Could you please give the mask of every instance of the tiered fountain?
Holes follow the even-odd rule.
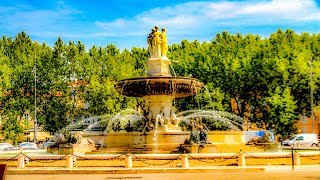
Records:
[[[164,27],[159,33],[157,25],[148,36],[148,48],[150,56],[147,62],[148,70],[148,76],[126,79],[119,81],[115,87],[120,94],[132,97],[140,97],[144,99],[145,105],[142,113],[135,112],[140,117],[140,121],[139,125],[143,127],[141,131],[137,132],[132,129],[129,131],[124,128],[113,128],[107,127],[108,130],[98,136],[90,135],[88,137],[103,147],[101,151],[110,152],[117,152],[130,151],[136,153],[171,153],[179,149],[186,150],[195,153],[200,153],[219,152],[218,146],[222,146],[231,151],[230,145],[237,148],[244,145],[244,133],[241,131],[211,131],[207,133],[207,141],[205,144],[193,143],[185,144],[190,138],[190,131],[182,131],[178,125],[182,118],[178,118],[174,112],[172,103],[175,98],[185,97],[197,94],[204,85],[195,78],[187,77],[171,76],[169,69],[171,62],[166,56],[168,48],[166,36]],[[120,120],[114,120],[115,118],[109,122],[109,126],[120,127]],[[215,116],[220,118],[220,115],[215,112],[203,116]],[[133,119],[127,121],[128,129],[130,129]]]
[[[168,48],[165,37],[165,30],[163,29],[162,33],[158,32],[157,25],[149,36],[149,41],[148,39],[150,57],[147,62],[148,70],[148,76],[121,80],[121,81],[116,84],[116,89],[120,94],[132,97],[142,97],[145,102],[145,106],[144,111],[148,120],[146,128],[147,131],[154,130],[164,132],[171,132],[179,129],[177,123],[171,122],[176,120],[174,111],[172,109],[172,101],[176,98],[186,97],[195,94],[200,91],[204,84],[200,82],[197,79],[188,77],[179,77],[170,75],[169,66],[171,64],[171,60],[166,57],[166,53]],[[158,124],[159,126],[155,128]]]

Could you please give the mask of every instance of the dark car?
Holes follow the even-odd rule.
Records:
[[[20,143],[18,146],[19,149],[26,150],[33,150],[38,149],[37,145],[35,143],[29,142],[22,142],[24,143]]]

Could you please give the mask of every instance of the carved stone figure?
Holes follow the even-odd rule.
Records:
[[[196,128],[196,126],[197,126],[195,121],[191,120],[190,119],[190,123],[189,125],[191,129],[190,138],[190,144],[198,144],[199,142],[199,134]]]
[[[156,57],[161,57],[161,32],[158,31],[159,27],[158,26],[155,26],[154,30],[155,29],[153,41],[154,51],[153,56]]]
[[[152,27],[151,32],[148,36],[148,50],[151,57],[153,56],[153,51],[154,53],[153,47],[154,49],[153,42],[154,35],[155,29],[153,28]]]
[[[54,141],[56,145],[66,143],[67,141],[64,134],[60,133],[56,134],[53,138],[53,142]]]
[[[132,132],[133,131],[133,127],[131,125],[131,121],[130,120],[126,123],[125,128],[125,130],[128,132]]]
[[[202,144],[208,144],[208,131],[204,128],[203,127],[200,131],[199,136],[201,145]]]
[[[164,28],[162,28],[162,32],[158,32],[159,28],[160,27],[156,26],[151,30],[151,32],[148,36],[148,50],[150,54],[151,57],[166,57],[166,54],[168,50],[168,48],[166,36],[166,29]]]
[[[120,131],[121,130],[120,121],[116,121],[112,126],[112,130],[116,132]]]
[[[82,140],[82,132],[70,132],[70,136],[69,141],[71,144],[80,144]]]
[[[168,47],[166,35],[166,29],[164,28],[162,28],[161,39],[161,55],[162,57],[166,57],[166,54],[168,50]]]
[[[194,130],[192,132],[191,130],[190,139],[190,144],[198,144],[199,142],[199,136],[198,131]]]

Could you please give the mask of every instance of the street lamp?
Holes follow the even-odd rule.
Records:
[[[313,103],[314,105],[313,98],[313,80],[312,65],[312,59],[309,60],[310,74],[310,90],[311,106],[311,112],[312,128],[312,133],[314,133],[314,129],[315,125],[314,120],[315,122],[314,118]]]
[[[35,66],[33,72],[34,70],[34,99],[35,97],[34,104],[34,143],[37,143],[37,124],[36,109],[36,99],[37,101],[36,94],[36,58],[35,61]]]

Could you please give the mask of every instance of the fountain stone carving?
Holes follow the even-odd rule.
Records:
[[[147,62],[148,70],[148,76],[146,77],[131,78],[122,80],[116,84],[117,91],[123,95],[134,97],[142,97],[145,102],[145,108],[149,112],[146,112],[148,120],[149,120],[147,128],[148,131],[154,130],[156,119],[160,116],[158,123],[159,130],[166,131],[171,131],[178,128],[178,122],[174,126],[171,122],[175,119],[172,108],[172,103],[175,98],[185,97],[193,95],[199,92],[204,85],[195,78],[171,76],[169,71],[171,62],[166,56],[168,48],[166,36],[165,32],[167,31],[163,27],[161,33],[158,31],[159,27],[155,25],[148,37],[148,49],[150,55]]]

